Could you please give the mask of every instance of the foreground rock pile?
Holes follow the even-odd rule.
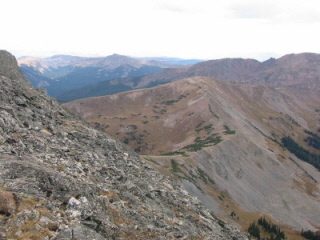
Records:
[[[0,51],[0,221],[0,239],[81,239],[222,239],[249,239],[238,230],[226,225],[201,205],[197,198],[191,197],[175,183],[149,167],[130,149],[121,143],[102,133],[90,128],[84,123],[65,110],[53,99],[49,97],[41,90],[32,88],[30,84],[23,76],[17,66],[15,58],[6,51]]]

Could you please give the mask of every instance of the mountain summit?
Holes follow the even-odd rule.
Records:
[[[220,221],[195,198],[190,196],[175,183],[146,165],[137,154],[121,143],[106,135],[91,128],[65,110],[53,99],[45,94],[43,90],[31,88],[19,69],[13,56],[5,51],[0,51],[0,209],[0,233],[2,238],[17,239],[126,239],[248,239],[244,234]]]

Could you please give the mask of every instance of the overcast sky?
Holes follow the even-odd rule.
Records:
[[[32,56],[43,57],[58,54],[68,54],[82,56],[106,56],[115,53],[137,57],[147,57],[162,56],[186,58],[215,59],[230,57],[252,58],[263,60],[273,57],[277,58],[289,53],[313,52],[320,53],[320,0],[314,0],[84,0],[1,0],[0,28],[1,26],[0,49],[8,50],[17,57],[24,56]]]

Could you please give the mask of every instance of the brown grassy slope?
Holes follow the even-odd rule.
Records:
[[[205,86],[200,78],[195,78],[184,82],[184,81],[171,85],[166,85],[156,88],[135,91],[109,96],[93,98],[75,101],[65,104],[66,107],[80,115],[87,121],[92,122],[96,125],[100,125],[104,128],[106,132],[128,143],[132,148],[140,148],[140,153],[156,154],[169,152],[177,150],[182,146],[193,142],[194,138],[194,129],[200,122],[205,121],[209,123],[217,122],[208,110],[208,99],[203,95]]]
[[[306,136],[304,129],[316,132],[319,127],[319,116],[318,111],[320,103],[319,94],[313,91],[294,88],[275,89],[269,87],[253,85],[238,85],[203,77],[195,77],[148,89],[139,90],[108,96],[77,100],[64,105],[98,127],[126,142],[141,153],[150,155],[145,157],[146,161],[164,173],[180,180],[187,190],[197,196],[218,214],[224,215],[229,220],[231,211],[235,211],[239,219],[231,219],[246,228],[251,219],[247,220],[248,212],[253,221],[260,215],[269,215],[278,223],[298,229],[312,229],[312,224],[319,225],[320,197],[319,189],[320,175],[312,166],[301,161],[280,147],[275,141],[280,141],[281,137],[289,135],[305,146],[303,140]],[[194,153],[192,148],[184,148],[189,145],[202,143],[209,137],[222,140],[201,144],[202,149]],[[149,156],[171,152],[178,152],[178,155],[166,156]]]
[[[66,107],[97,127],[125,142],[142,154],[160,154],[177,151],[182,151],[188,145],[195,143],[196,138],[203,140],[210,136],[214,137],[229,138],[224,135],[225,125],[232,129],[239,128],[245,133],[250,129],[254,128],[261,133],[279,140],[284,135],[288,135],[289,132],[303,132],[303,127],[312,131],[316,131],[320,124],[314,119],[319,105],[319,96],[314,92],[292,89],[277,90],[269,87],[250,85],[237,85],[202,77],[195,77],[148,89],[138,90],[109,96],[90,98],[75,101],[65,104]]]

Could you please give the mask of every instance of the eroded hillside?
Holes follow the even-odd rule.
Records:
[[[102,97],[83,99],[64,104],[69,109],[97,128],[103,130],[128,144],[138,152],[142,154],[159,154],[187,150],[192,144],[207,145],[213,144],[229,138],[235,127],[241,132],[255,131],[279,142],[281,138],[291,132],[296,132],[306,136],[305,129],[316,133],[319,127],[319,122],[315,120],[318,116],[319,97],[317,91],[299,90],[292,88],[277,89],[256,85],[238,85],[203,77],[195,77],[149,89],[139,90]],[[252,132],[248,137],[253,136]]]
[[[153,88],[101,97],[78,100],[65,104],[69,109],[82,117],[96,127],[120,139],[142,154],[147,162],[164,173],[178,179],[190,193],[199,196],[206,205],[231,221],[236,222],[246,228],[256,215],[268,215],[275,221],[285,226],[297,229],[311,229],[320,224],[318,216],[320,211],[319,172],[315,167],[299,159],[284,148],[281,143],[282,137],[289,136],[311,152],[319,155],[319,150],[306,144],[305,140],[308,136],[307,131],[317,133],[319,126],[319,110],[320,100],[319,93],[315,91],[292,88],[277,89],[265,86],[242,84],[234,84],[203,77],[193,77]]]

